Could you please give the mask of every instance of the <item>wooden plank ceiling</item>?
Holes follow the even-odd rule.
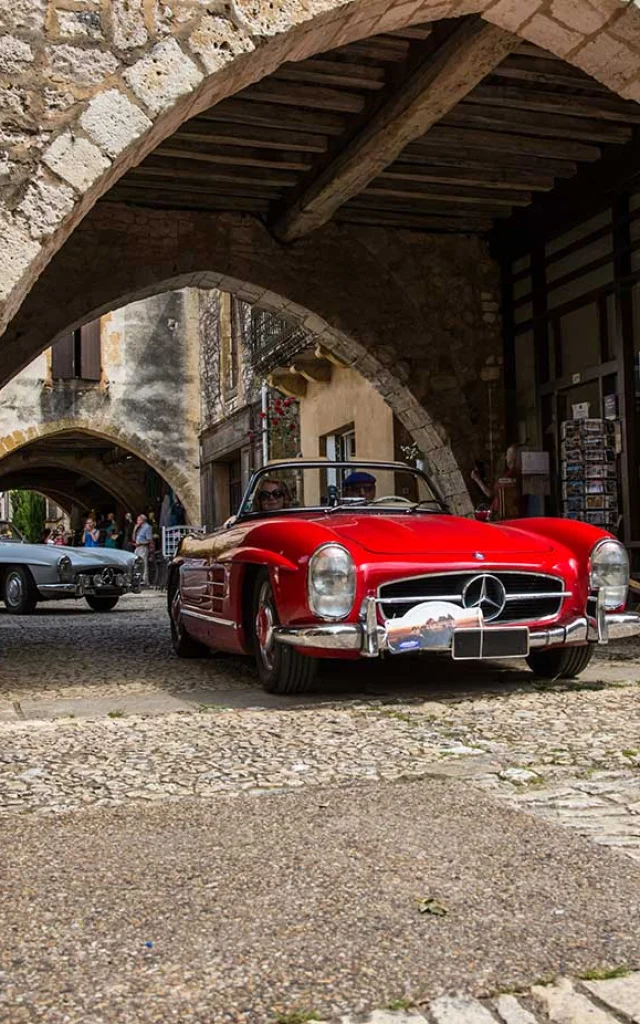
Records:
[[[597,82],[548,53],[473,18],[421,26],[370,38],[298,63],[285,64],[277,72],[187,122],[144,161],[124,175],[104,200],[161,208],[246,212],[263,218],[283,241],[299,237],[331,218],[338,222],[401,227],[432,232],[484,232],[582,168],[630,141],[640,118],[640,106],[621,100]]]

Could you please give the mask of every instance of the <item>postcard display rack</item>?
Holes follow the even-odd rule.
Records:
[[[561,461],[563,517],[586,522],[612,530],[618,525],[618,497],[614,421],[602,419],[573,419],[561,423]]]

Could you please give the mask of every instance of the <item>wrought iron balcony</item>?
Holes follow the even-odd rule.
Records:
[[[297,324],[263,310],[253,309],[251,314],[250,335],[249,341],[252,364],[256,373],[266,375],[278,367],[290,365],[296,355],[309,346],[309,338],[305,331]]]

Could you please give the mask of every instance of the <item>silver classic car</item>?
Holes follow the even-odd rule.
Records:
[[[140,593],[142,580],[141,561],[133,554],[115,549],[96,548],[76,548],[44,544],[30,544],[14,538],[20,536],[14,528],[14,536],[6,531],[0,534],[0,596],[8,612],[15,614],[27,614],[33,611],[38,602],[57,599],[84,598],[93,611],[102,612],[111,611],[122,595],[128,592]]]

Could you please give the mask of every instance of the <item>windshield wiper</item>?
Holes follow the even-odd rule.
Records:
[[[329,512],[341,511],[352,508],[360,508],[369,503],[367,498],[354,498],[346,502],[342,502],[334,505],[324,506],[324,511]]]
[[[409,511],[414,512],[418,511],[433,512],[437,514],[440,511],[451,513],[448,505],[439,499],[435,498],[430,499],[424,499],[414,504]],[[436,505],[437,509],[431,509],[423,508],[424,505]]]

